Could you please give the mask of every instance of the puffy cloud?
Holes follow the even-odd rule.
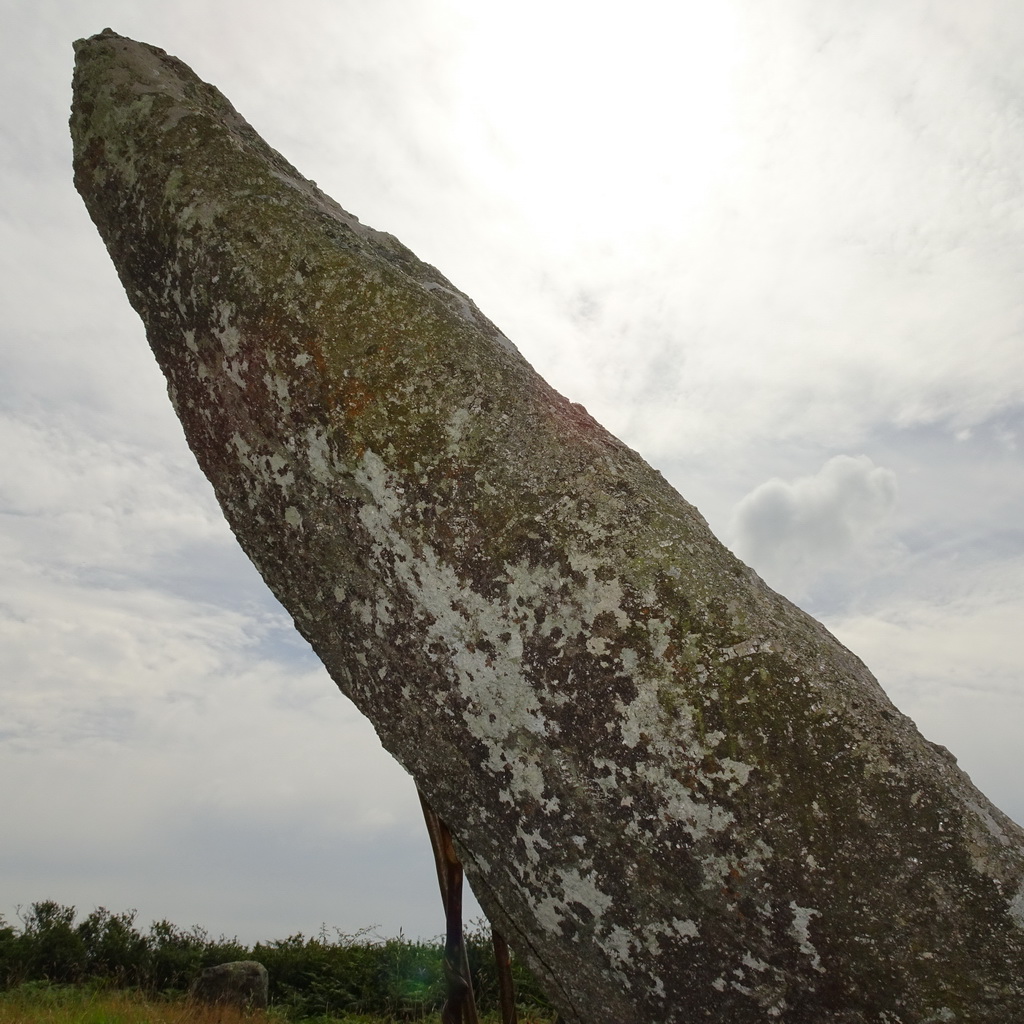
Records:
[[[771,584],[790,593],[804,587],[825,569],[836,564],[869,541],[896,506],[896,476],[891,470],[876,466],[869,457],[840,455],[829,459],[816,474],[788,482],[776,477],[758,486],[738,503],[734,516],[733,539],[736,552],[749,563]]]

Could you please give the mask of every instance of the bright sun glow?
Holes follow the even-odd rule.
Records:
[[[734,149],[733,111],[740,38],[732,5],[683,0],[670,4],[645,2],[623,7],[593,3],[551,4],[533,0],[513,7],[476,4],[469,15],[473,27],[458,74],[458,92],[464,98],[461,142],[480,179],[521,195],[541,232],[570,232],[579,241],[591,233],[607,235],[607,218],[615,216],[625,234],[641,233],[691,213],[720,179]]]

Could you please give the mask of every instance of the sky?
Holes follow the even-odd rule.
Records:
[[[1016,0],[888,0],[522,1],[513,5],[464,0],[32,0],[0,0],[0,261],[0,912],[11,923],[34,900],[138,912],[139,925],[162,919],[251,942],[327,931],[432,937],[444,930],[433,866],[412,783],[333,684],[237,546],[185,443],[143,332],[72,183],[68,129],[73,40],[107,28],[166,49],[222,90],[270,144],[366,224],[391,232],[470,295],[549,381],[648,459],[706,516],[714,532],[769,583],[819,619],[869,665],[892,700],[1008,814],[1024,823],[1024,681],[1017,642],[1024,622],[1024,10]]]

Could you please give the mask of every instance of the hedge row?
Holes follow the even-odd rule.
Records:
[[[301,934],[249,947],[234,939],[212,938],[198,926],[185,931],[167,921],[154,922],[144,934],[135,927],[135,911],[112,913],[101,907],[77,921],[76,908],[44,900],[19,913],[20,929],[0,918],[0,987],[9,988],[26,982],[43,981],[60,984],[94,983],[166,994],[182,993],[203,967],[234,960],[257,959],[269,971],[272,1003],[298,1018],[348,1013],[370,1014],[410,1020],[437,1010],[443,1001],[442,945],[399,938],[379,941],[366,933],[305,936]],[[484,1013],[497,1008],[498,991],[489,932],[474,925],[466,936],[478,1005]],[[513,959],[518,1001],[523,1007],[546,1009],[548,1004],[526,967]]]

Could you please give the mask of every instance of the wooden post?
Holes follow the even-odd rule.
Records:
[[[492,942],[497,970],[499,997],[502,1024],[518,1024],[513,977],[512,978],[510,952],[507,942],[502,934],[492,926]]]
[[[450,831],[426,800],[421,791],[417,790],[431,844],[446,921],[446,936],[444,956],[444,970],[447,992],[442,1014],[442,1024],[479,1024],[473,989],[471,973],[462,928],[462,904],[463,868],[454,847]]]

